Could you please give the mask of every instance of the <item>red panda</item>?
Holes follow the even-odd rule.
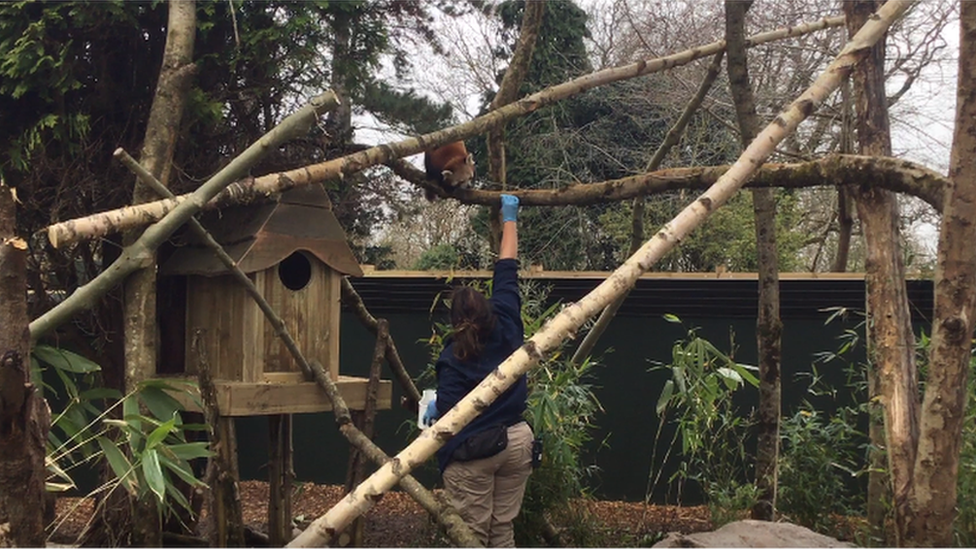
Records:
[[[459,187],[466,187],[475,176],[475,171],[473,155],[468,153],[463,141],[459,141],[425,152],[425,166],[427,177],[438,183],[441,187],[450,192]],[[426,190],[426,197],[428,201],[433,201],[437,195],[430,190]]]

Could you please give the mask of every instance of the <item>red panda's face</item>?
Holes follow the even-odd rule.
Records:
[[[453,170],[443,170],[442,175],[444,184],[453,188],[460,187],[466,187],[469,182],[475,177],[475,169],[473,155],[468,154],[464,163]]]

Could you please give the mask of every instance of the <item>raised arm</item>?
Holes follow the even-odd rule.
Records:
[[[518,248],[517,224],[518,198],[512,195],[501,194],[502,232],[498,259],[516,259]]]

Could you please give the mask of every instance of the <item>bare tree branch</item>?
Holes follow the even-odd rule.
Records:
[[[943,193],[947,185],[946,177],[923,166],[902,159],[838,154],[827,156],[819,160],[801,163],[763,165],[746,187],[768,187],[799,188],[844,185],[858,185],[881,188],[918,197],[940,212]],[[537,206],[587,205],[631,199],[641,194],[654,194],[677,190],[704,189],[715,183],[731,166],[715,166],[710,167],[672,168],[605,182],[572,185],[554,190],[513,190],[508,193],[519,197],[521,206]],[[469,189],[455,191],[454,197],[463,203],[485,205],[498,201],[499,192]]]

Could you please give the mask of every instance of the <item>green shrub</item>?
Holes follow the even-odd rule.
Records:
[[[960,547],[976,547],[976,358],[971,363],[968,385],[969,387],[965,419],[963,425],[957,486],[957,514],[954,525],[956,545]]]
[[[587,465],[581,459],[582,449],[592,440],[591,433],[596,426],[595,419],[602,409],[588,380],[594,363],[588,360],[579,365],[573,364],[568,356],[556,354],[529,373],[529,392],[527,416],[536,436],[543,441],[543,460],[541,466],[534,470],[529,479],[521,511],[516,523],[516,540],[519,545],[531,545],[542,540],[551,516],[557,514],[571,516],[573,522],[563,532],[563,542],[575,546],[593,545],[593,528],[587,528],[588,519],[578,510],[570,510],[572,499],[589,496],[585,480],[595,472],[595,467]]]
[[[97,488],[94,492],[106,492],[121,488],[140,499],[154,498],[161,513],[168,515],[174,511],[174,504],[191,511],[190,505],[176,484],[177,477],[192,486],[202,486],[202,482],[195,477],[188,461],[209,456],[208,442],[187,442],[184,432],[206,426],[183,424],[180,413],[182,406],[168,391],[182,390],[158,380],[145,381],[125,396],[101,386],[97,376],[101,367],[85,358],[69,351],[39,344],[32,352],[32,378],[39,381],[46,366],[53,370],[59,379],[63,395],[50,385],[43,386],[52,399],[65,401],[63,408],[53,413],[47,448],[48,491],[62,491],[76,487],[71,475],[76,468],[105,460],[115,476],[111,482]],[[111,417],[121,407],[121,419]]]
[[[757,492],[746,479],[752,479],[752,459],[745,446],[748,433],[755,421],[750,417],[743,416],[733,403],[733,395],[744,386],[758,387],[758,379],[752,374],[757,368],[735,362],[731,357],[697,334],[697,329],[689,328],[686,337],[673,343],[671,363],[657,366],[669,370],[672,376],[664,385],[658,399],[656,410],[662,427],[668,420],[676,426],[675,434],[665,450],[663,461],[659,466],[655,463],[661,430],[656,435],[647,495],[649,499],[667,461],[674,450],[679,438],[681,461],[677,471],[669,480],[677,489],[679,504],[684,482],[693,480],[700,486],[712,513],[713,521],[717,527],[723,521],[734,520],[754,503]],[[679,318],[666,314],[667,321],[682,324]]]
[[[846,515],[862,509],[863,497],[851,480],[867,472],[857,463],[865,442],[865,435],[856,429],[857,409],[842,408],[830,418],[805,403],[802,409],[782,420],[780,428],[781,442],[779,461],[779,486],[776,509],[791,521],[827,535],[833,535],[836,524],[831,514]]]

